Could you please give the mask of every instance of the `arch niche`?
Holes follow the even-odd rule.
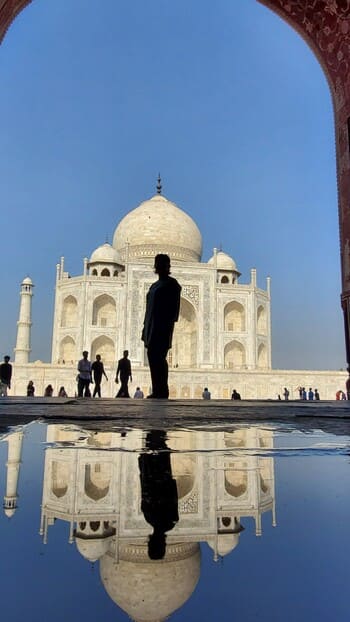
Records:
[[[104,327],[114,327],[116,324],[116,304],[114,299],[110,295],[103,294],[95,299],[93,304],[92,323],[94,325]]]
[[[76,299],[73,295],[69,295],[64,299],[62,304],[61,323],[61,327],[76,327],[78,324],[78,304]]]
[[[94,340],[91,345],[91,360],[95,360],[97,354],[100,354],[104,365],[113,365],[115,361],[115,347],[114,343],[112,339],[106,336],[102,335]]]
[[[343,0],[332,0],[332,2],[320,0],[256,0],[277,14],[300,34],[316,55],[327,77],[333,100],[335,119],[335,137],[337,148],[337,165],[341,264],[342,274],[342,294],[341,298],[344,317],[347,362],[350,363],[349,323],[350,317],[350,51],[349,4]],[[0,0],[0,44],[13,20],[26,7],[32,0]],[[240,0],[236,2],[239,11]]]
[[[76,360],[76,344],[73,338],[67,335],[60,343],[60,351],[59,356],[60,360],[69,363]]]
[[[258,334],[265,335],[267,334],[267,323],[266,310],[264,306],[260,305],[257,310],[257,330]]]
[[[246,322],[245,317],[245,310],[242,304],[234,301],[227,304],[224,309],[224,324],[226,332],[241,332],[245,331],[245,326]]]
[[[244,346],[239,342],[234,340],[226,344],[224,351],[224,365],[226,369],[244,368],[246,361],[246,355]]]
[[[174,367],[181,367],[192,368],[197,366],[197,341],[198,329],[196,312],[192,304],[181,297],[179,318],[177,323],[175,323],[171,354],[171,358],[169,361],[169,366]]]

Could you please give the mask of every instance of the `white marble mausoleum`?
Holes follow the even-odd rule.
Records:
[[[95,249],[84,261],[82,275],[72,275],[66,270],[64,258],[57,264],[51,363],[30,362],[31,304],[34,285],[28,276],[21,285],[21,300],[15,354],[15,370],[12,394],[24,395],[28,381],[32,379],[36,387],[36,395],[42,395],[46,384],[53,384],[55,396],[63,384],[70,396],[76,393],[76,367],[83,350],[88,350],[90,360],[100,353],[110,381],[102,383],[102,396],[111,398],[116,392],[114,382],[116,363],[125,349],[129,350],[134,380],[131,391],[139,385],[148,395],[150,382],[146,351],[141,336],[147,290],[156,278],[153,271],[154,256],[158,253],[168,253],[171,258],[172,274],[182,285],[180,316],[175,328],[172,348],[169,354],[169,385],[171,398],[201,398],[203,386],[208,386],[213,398],[229,398],[234,387],[246,398],[275,398],[287,385],[291,398],[297,397],[297,386],[318,388],[322,398],[333,399],[336,391],[344,386],[346,374],[341,372],[275,371],[271,369],[270,278],[266,278],[266,290],[257,286],[256,268],[252,268],[247,282],[241,281],[241,274],[234,259],[224,251],[215,249],[209,261],[202,261],[202,238],[200,230],[189,215],[161,194],[160,184],[157,194],[125,215],[115,229],[112,244],[106,243]]]

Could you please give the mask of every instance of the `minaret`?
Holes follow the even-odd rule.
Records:
[[[7,468],[6,493],[4,497],[4,508],[6,516],[10,518],[13,516],[17,507],[17,489],[20,465],[21,463],[21,456],[23,436],[23,432],[15,432],[7,437],[8,447],[8,459],[6,464]]]
[[[24,364],[29,363],[29,356],[31,349],[30,345],[31,337],[31,328],[32,324],[31,319],[31,305],[33,293],[33,285],[32,280],[28,277],[26,277],[21,284],[19,319],[17,323],[17,338],[15,352],[15,363]]]

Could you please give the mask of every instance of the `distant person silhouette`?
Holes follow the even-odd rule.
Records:
[[[27,396],[32,397],[34,397],[35,392],[35,388],[34,384],[32,380],[31,379],[28,383],[27,388]]]
[[[132,383],[132,379],[131,364],[128,358],[128,354],[129,354],[128,350],[124,350],[123,354],[123,358],[121,358],[118,362],[117,370],[116,375],[115,382],[118,383],[120,377],[121,386],[116,396],[118,398],[124,397],[129,398],[130,397],[128,387],[129,377]]]
[[[289,400],[289,391],[286,386],[285,388],[284,386],[283,397],[284,395],[284,400],[287,401]]]
[[[91,368],[93,376],[94,385],[93,398],[97,395],[101,398],[101,386],[102,376],[103,374],[108,382],[108,378],[106,374],[104,369],[104,365],[99,354],[96,354],[96,360],[92,364]]]
[[[233,400],[241,400],[241,395],[234,389],[232,393],[231,398]]]
[[[205,387],[202,393],[202,399],[206,400],[210,400],[211,398],[211,394],[207,387]]]
[[[315,388],[315,399],[316,401],[320,400],[320,395],[317,388]]]
[[[134,399],[142,399],[144,398],[144,394],[140,387],[137,387],[135,392],[134,395]]]
[[[4,358],[4,362],[0,366],[0,395],[5,397],[7,396],[7,392],[11,387],[12,370],[12,366],[9,362],[11,357],[7,355]]]
[[[180,307],[180,301],[181,287],[175,278],[170,276],[170,257],[165,254],[157,254],[155,258],[154,269],[159,278],[156,282],[152,284],[147,294],[146,307],[142,337],[147,351],[152,383],[152,393],[147,397],[158,398],[169,398],[168,377],[168,364],[166,358],[169,349],[171,349],[174,324],[178,319]]]
[[[58,393],[58,397],[60,397],[64,398],[68,397],[68,395],[64,387],[65,386],[61,386]]]
[[[141,489],[141,509],[147,522],[153,527],[153,533],[149,536],[148,547],[148,552],[150,559],[163,559],[166,551],[166,532],[172,530],[179,519],[178,510],[178,495],[176,482],[172,475],[170,455],[170,450],[166,444],[166,432],[161,430],[151,430],[146,437],[146,452],[141,454],[138,459],[139,465]]]
[[[314,399],[314,392],[313,392],[311,387],[310,386],[308,393],[308,399],[309,401],[313,401]]]
[[[50,384],[46,386],[44,393],[44,397],[52,397],[53,395],[53,388],[51,384]]]

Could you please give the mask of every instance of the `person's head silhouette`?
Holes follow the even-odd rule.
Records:
[[[150,559],[155,560],[163,559],[165,555],[166,549],[166,534],[163,532],[155,530],[149,537],[148,544],[148,555]]]

